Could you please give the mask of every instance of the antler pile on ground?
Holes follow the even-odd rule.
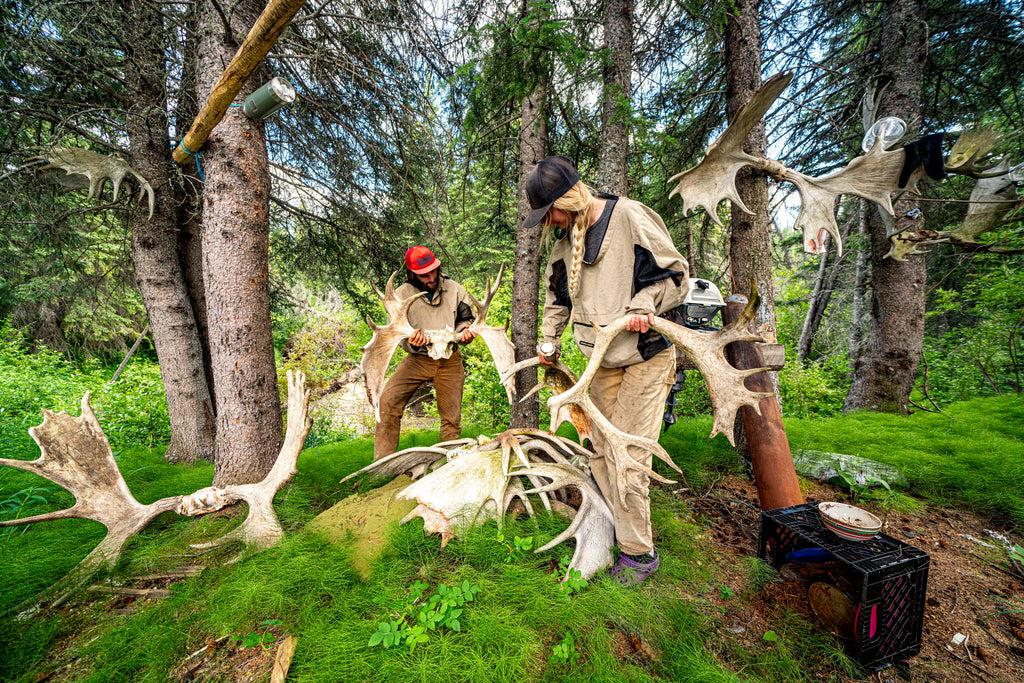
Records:
[[[134,498],[117,466],[107,438],[103,432],[89,403],[90,393],[82,398],[82,415],[77,417],[45,410],[43,423],[29,430],[43,454],[34,462],[0,458],[0,464],[35,473],[65,488],[75,496],[77,502],[70,508],[19,519],[0,521],[0,527],[22,525],[54,519],[79,518],[98,521],[107,528],[107,536],[63,581],[49,590],[61,594],[53,604],[59,604],[96,572],[114,566],[128,538],[144,529],[158,514],[172,511],[189,516],[212,512],[237,501],[245,501],[249,507],[248,517],[239,527],[214,542],[193,546],[197,548],[215,547],[235,540],[260,549],[278,543],[283,534],[272,505],[273,497],[296,472],[296,462],[311,425],[307,417],[309,395],[303,374],[288,371],[288,425],[283,445],[272,471],[258,484],[204,488],[190,495],[164,498],[144,506]]]
[[[403,524],[418,517],[423,519],[425,533],[440,533],[443,545],[468,527],[496,519],[499,525],[514,500],[520,500],[528,514],[534,514],[529,495],[537,495],[547,511],[557,504],[551,497],[561,495],[571,486],[582,493],[582,503],[567,529],[535,552],[543,552],[571,537],[576,538],[576,548],[568,570],[578,570],[585,579],[612,563],[611,547],[614,543],[614,525],[611,511],[591,477],[573,462],[593,454],[575,442],[541,430],[508,430],[492,438],[467,439],[400,451],[374,462],[343,480],[364,474],[392,477],[410,471],[415,482],[397,494],[397,498],[418,501],[417,507],[402,520]],[[525,478],[533,487],[526,490],[519,478]],[[562,504],[561,510],[572,510]]]

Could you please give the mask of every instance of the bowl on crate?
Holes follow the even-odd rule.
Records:
[[[826,528],[842,538],[854,541],[861,541],[873,538],[881,531],[882,520],[868,511],[846,504],[834,502],[824,502],[819,504],[818,508],[822,523]]]

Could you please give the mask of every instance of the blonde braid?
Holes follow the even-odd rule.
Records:
[[[575,219],[572,226],[572,258],[569,281],[569,287],[570,299],[575,299],[579,289],[579,278],[583,260],[585,244],[585,234],[588,227],[586,220],[579,220],[584,214],[580,214]]]

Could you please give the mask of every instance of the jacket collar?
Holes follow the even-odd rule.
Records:
[[[584,238],[585,243],[583,261],[587,265],[592,265],[599,255],[609,224],[612,212],[619,197],[614,195],[601,193],[598,197],[606,200],[606,205],[600,217],[587,231]]]

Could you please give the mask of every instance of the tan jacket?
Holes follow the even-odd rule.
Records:
[[[593,324],[603,326],[626,314],[663,314],[682,304],[688,290],[688,264],[675,248],[664,223],[655,211],[636,201],[605,196],[609,202],[615,201],[605,232],[599,229],[600,220],[585,233],[586,243],[578,293],[574,301],[569,298],[569,277],[572,259],[571,234],[558,240],[552,250],[545,274],[546,297],[541,328],[543,342],[553,343],[557,347],[562,333],[570,320],[573,324],[573,336],[580,351],[589,359],[594,343]],[[651,331],[645,334],[624,331],[617,336],[603,359],[602,367],[623,367],[647,360],[671,344],[659,334]]]
[[[438,288],[430,301],[425,294],[410,305],[408,313],[408,319],[411,326],[418,329],[428,330],[450,328],[459,333],[471,325],[474,319],[473,309],[468,295],[462,286],[445,276],[441,276]],[[398,287],[395,291],[397,296],[404,299],[413,296],[422,290],[407,282]],[[406,339],[400,343],[405,352],[426,355],[426,347],[414,347]]]

